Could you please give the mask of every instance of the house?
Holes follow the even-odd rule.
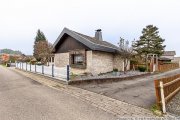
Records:
[[[171,62],[176,63],[178,63],[180,68],[180,57],[174,57],[174,60]]]
[[[163,55],[161,56],[162,60],[164,57],[164,60],[171,60],[169,61],[174,60],[174,58],[176,54],[176,52],[174,51],[164,51]]]
[[[2,54],[1,58],[3,62],[8,62],[10,59],[10,54]]]
[[[0,52],[0,64],[2,64],[2,54]]]
[[[103,40],[102,38],[102,34],[101,29],[96,30],[95,35],[95,37],[91,37],[71,30],[65,27],[55,42],[53,46],[53,50],[55,55],[54,60],[55,66],[58,67],[63,67],[69,64],[71,68],[71,72],[75,74],[90,73],[94,75],[96,75],[100,73],[104,73],[108,72],[113,71],[114,68],[116,68],[120,71],[124,71],[124,65],[122,57],[121,59],[120,51],[119,47],[116,46],[110,43]]]

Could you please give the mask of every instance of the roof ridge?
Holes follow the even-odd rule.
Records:
[[[96,39],[92,37],[78,32],[68,29],[69,30],[75,33],[76,34],[80,35],[80,36],[92,43],[96,45],[102,46],[105,47],[114,49],[118,50],[116,47],[118,47],[106,41],[100,41],[99,39],[99,41]],[[99,42],[105,42],[114,46],[115,47],[105,45],[103,45],[96,43],[93,42],[84,37],[85,36],[98,41]],[[83,35],[84,36],[82,36],[82,35]]]
[[[103,42],[104,43],[110,44],[112,46],[102,45],[97,43],[97,42],[96,45],[104,46],[104,47],[112,48],[117,50],[118,49],[118,46],[117,46],[109,42],[104,40],[101,41],[100,40],[95,39],[95,37],[94,37],[87,35],[69,29],[71,31],[79,35],[81,35],[81,37],[83,37],[84,38],[84,36],[91,38],[91,39],[97,40],[98,42]],[[91,42],[90,40],[87,39],[87,38],[85,38],[87,40]],[[92,42],[94,45],[95,43]],[[82,36],[82,35],[84,35]]]
[[[54,49],[60,40],[61,42],[61,39],[65,33],[66,34],[69,35],[75,38],[76,39],[80,42],[87,46],[93,50],[96,50],[108,52],[116,52],[120,51],[119,47],[109,42],[101,40],[98,40],[90,36],[74,31],[69,29],[65,27],[61,33],[58,37],[53,45],[53,47]]]

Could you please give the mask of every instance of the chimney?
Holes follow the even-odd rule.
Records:
[[[102,34],[101,29],[97,29],[95,33],[95,39],[100,40],[104,40],[102,38]]]

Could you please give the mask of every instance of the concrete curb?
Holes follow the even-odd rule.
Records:
[[[94,84],[109,83],[113,82],[117,82],[127,80],[131,80],[139,78],[149,76],[154,74],[148,73],[145,74],[132,76],[119,78],[118,77],[112,78],[97,78],[93,79],[79,80],[72,80],[68,82],[69,85],[73,85],[86,84],[91,84],[89,83]]]

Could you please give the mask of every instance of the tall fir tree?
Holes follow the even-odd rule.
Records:
[[[37,46],[38,42],[44,41],[45,43],[47,40],[43,32],[39,29],[38,30],[35,38],[34,45],[34,50],[33,55],[39,62],[40,59],[38,51],[38,44]]]
[[[39,29],[38,30],[35,38],[35,42],[44,41],[46,41],[46,38],[43,32]]]
[[[148,54],[158,54],[156,55],[160,56],[162,55],[164,51],[165,45],[163,45],[163,43],[165,40],[161,38],[158,34],[159,34],[158,28],[157,27],[152,25],[148,25],[147,27],[142,30],[142,35],[141,35],[139,40],[135,41],[132,46],[133,46],[134,50],[135,51],[140,55],[144,55],[146,56]]]

